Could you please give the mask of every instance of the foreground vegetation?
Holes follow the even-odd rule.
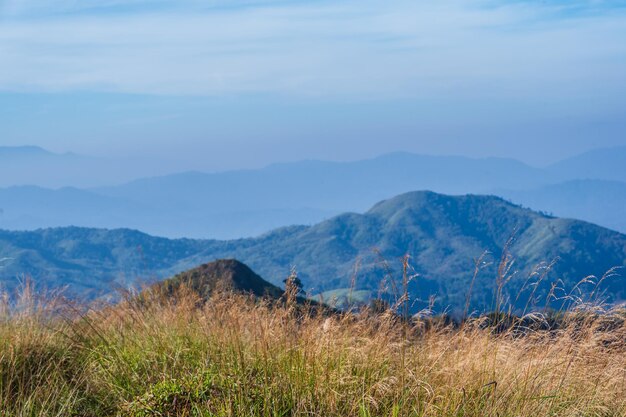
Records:
[[[59,301],[42,303],[26,291],[18,304],[0,313],[0,416],[432,416],[626,416],[626,326],[620,312],[569,312],[559,319],[556,329],[532,330],[519,325],[495,330],[480,318],[455,327],[436,320],[404,320],[389,311],[366,311],[342,315],[306,308],[288,300],[277,305],[234,294],[215,295],[205,304],[190,292],[182,291],[175,297],[144,295],[115,306],[79,311]]]

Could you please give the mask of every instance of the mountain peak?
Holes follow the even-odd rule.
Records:
[[[519,206],[512,203],[500,197],[492,195],[475,195],[471,194],[463,195],[450,195],[442,194],[427,190],[404,193],[386,200],[381,201],[373,206],[367,213],[369,214],[388,215],[392,213],[401,211],[404,209],[409,208],[413,211],[425,208],[431,209],[443,206],[449,208],[453,206],[458,209],[476,207],[495,207],[493,206],[505,207],[512,210],[523,210],[530,214],[535,213],[530,210],[523,209]]]
[[[187,286],[203,298],[208,298],[215,290],[221,290],[252,294],[259,297],[279,298],[283,292],[281,289],[271,284],[252,271],[247,265],[234,259],[220,259],[181,273],[159,284],[159,287],[165,289],[166,292],[171,293],[182,286]]]

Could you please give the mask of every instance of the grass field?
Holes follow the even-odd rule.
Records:
[[[39,302],[27,289],[18,303],[0,313],[0,416],[426,416],[626,416],[626,326],[621,312],[570,312],[561,317],[557,330],[510,329],[496,332],[479,318],[458,326],[446,326],[434,320],[404,320],[390,312],[342,314],[320,314],[289,302],[274,306],[239,295],[222,294],[203,304],[189,292],[170,298],[148,296],[140,302],[136,298],[118,305],[79,311],[60,301]]]

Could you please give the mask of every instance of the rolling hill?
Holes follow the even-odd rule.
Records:
[[[47,229],[29,232],[0,231],[0,259],[5,259],[0,268],[0,281],[9,291],[18,285],[19,274],[31,275],[40,288],[56,288],[66,285],[70,293],[89,298],[109,296],[116,286],[134,285],[138,282],[153,282],[215,259],[236,258],[276,285],[280,285],[292,266],[296,266],[306,289],[313,293],[348,288],[355,279],[355,289],[375,295],[379,290],[391,296],[401,276],[400,258],[406,254],[411,255],[410,263],[419,277],[410,284],[415,309],[423,308],[431,297],[435,296],[436,308],[458,310],[464,303],[474,268],[473,260],[488,250],[494,263],[482,270],[476,281],[471,301],[472,309],[489,309],[492,305],[497,261],[512,233],[517,235],[509,250],[517,258],[514,269],[519,271],[506,285],[505,296],[515,299],[533,268],[545,261],[559,260],[535,293],[537,299],[530,304],[543,305],[550,283],[559,281],[565,292],[587,275],[601,275],[611,268],[626,265],[626,235],[584,222],[550,217],[514,205],[496,197],[475,195],[449,196],[428,192],[411,192],[379,203],[363,214],[345,213],[312,226],[296,226],[278,229],[256,238],[225,241],[157,238],[136,231],[75,228]],[[611,302],[626,299],[626,283],[621,277],[605,280],[601,289]],[[521,296],[516,305],[526,304],[525,296]]]

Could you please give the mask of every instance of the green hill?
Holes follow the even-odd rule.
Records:
[[[91,298],[109,294],[116,285],[127,286],[141,280],[150,282],[219,258],[236,258],[278,286],[295,265],[306,289],[313,293],[349,288],[355,282],[355,290],[379,293],[393,294],[401,278],[401,257],[410,254],[411,273],[420,274],[410,285],[414,311],[425,307],[431,297],[435,297],[437,309],[459,310],[463,308],[474,270],[474,260],[487,250],[492,254],[488,259],[492,264],[480,271],[473,288],[472,309],[491,309],[495,289],[498,260],[509,238],[515,231],[515,239],[508,249],[517,258],[512,270],[520,271],[509,279],[502,294],[521,307],[526,306],[536,275],[526,282],[530,272],[543,261],[559,260],[534,293],[536,299],[529,303],[543,306],[552,283],[558,283],[553,295],[563,297],[584,277],[592,274],[600,276],[613,267],[626,265],[626,235],[581,221],[549,217],[517,206],[493,196],[449,196],[428,192],[411,192],[379,203],[364,214],[346,213],[313,226],[297,226],[278,229],[257,238],[226,241],[155,238],[135,231],[70,228],[48,229],[31,232],[0,232],[0,259],[7,258],[0,272],[0,280],[7,289],[15,288],[18,274],[30,274],[40,287],[69,286],[68,291]],[[626,299],[626,284],[622,277],[604,280],[600,289],[610,302]],[[582,287],[589,292],[594,289],[591,283]],[[518,298],[522,287],[529,289]]]

